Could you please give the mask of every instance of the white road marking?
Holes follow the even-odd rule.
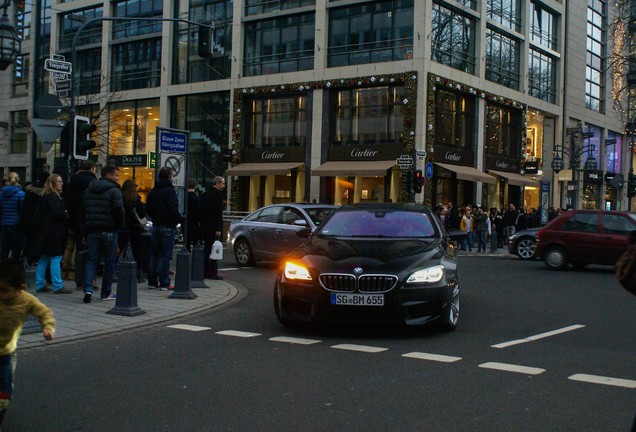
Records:
[[[260,333],[256,333],[239,331],[230,330],[227,330],[223,331],[219,331],[214,333],[216,334],[228,336],[241,337],[246,338],[260,336],[262,335]]]
[[[282,337],[273,337],[268,340],[276,342],[281,342],[293,344],[308,345],[319,343],[322,341],[318,340],[308,339],[303,338],[299,338],[280,336]]]
[[[229,271],[235,271],[244,269],[248,269],[252,267],[236,267],[232,268],[228,267],[229,268],[222,268],[218,269],[222,272]]]
[[[183,324],[177,324],[175,325],[170,325],[166,327],[171,328],[190,331],[196,332],[201,331],[209,330],[212,328],[206,327]]]
[[[412,352],[410,353],[402,354],[402,357],[412,358],[416,359],[434,361],[448,363],[452,363],[458,361],[462,359],[461,357],[457,357],[441,355],[428,353],[418,352]]]
[[[545,369],[523,366],[503,363],[493,362],[489,362],[478,365],[480,368],[484,368],[512,372],[527,374],[532,375],[537,375],[545,372]]]
[[[529,342],[549,337],[571,331],[579,329],[586,326],[577,324],[548,332],[543,333],[522,339],[514,340],[497,344],[490,347],[495,348],[505,348],[511,346]]]
[[[376,353],[386,351],[389,349],[387,348],[376,347],[370,346],[350,344],[339,344],[331,346],[331,348],[345,350],[370,353]]]
[[[567,378],[571,380],[590,383],[615,386],[636,389],[636,381],[632,380],[600,376],[584,374],[575,374]]]

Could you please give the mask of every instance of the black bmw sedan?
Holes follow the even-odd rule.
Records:
[[[302,244],[282,261],[274,289],[274,308],[279,321],[285,325],[302,322],[323,321],[340,321],[362,323],[403,323],[416,326],[436,320],[442,330],[451,331],[457,326],[459,315],[459,285],[456,262],[457,246],[428,207],[409,203],[351,204],[338,209]]]

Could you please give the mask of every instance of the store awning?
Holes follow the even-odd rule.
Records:
[[[247,163],[239,164],[230,168],[226,172],[226,174],[232,176],[247,176],[270,175],[288,175],[290,170],[298,167],[304,163],[302,162],[280,162],[276,163]]]
[[[329,161],[312,170],[312,176],[318,176],[385,176],[387,171],[396,164],[395,160],[383,160],[381,161]]]
[[[538,187],[540,182],[535,181],[520,174],[508,172],[499,171],[495,170],[488,170],[488,172],[505,178],[507,179],[510,185],[521,186],[529,186]]]
[[[494,177],[487,174],[475,168],[467,166],[455,165],[436,162],[434,163],[441,167],[454,172],[457,174],[457,178],[463,180],[492,184],[496,183],[496,179]]]

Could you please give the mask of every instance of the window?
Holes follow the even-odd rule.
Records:
[[[586,96],[586,107],[591,110],[598,112],[604,112],[604,99],[605,63],[604,59],[605,51],[605,36],[606,19],[605,14],[606,6],[604,0],[589,0],[587,12],[587,45],[586,68],[586,84],[585,88]]]
[[[335,125],[331,142],[335,145],[382,144],[399,144],[401,135],[404,125],[404,87],[400,86],[392,87],[381,87],[341,90],[335,93],[332,103],[335,105],[332,111],[335,118],[331,123]]]
[[[114,16],[119,17],[156,18],[161,18],[163,14],[163,2],[160,0],[126,0],[114,4],[113,9]],[[139,36],[155,33],[160,33],[162,30],[162,22],[144,21],[114,21],[112,29],[112,39],[120,39],[128,37]]]
[[[27,141],[28,131],[27,127],[28,123],[28,111],[24,110],[25,111],[16,111],[11,113],[11,128],[10,153],[13,154],[25,154],[27,151]]]
[[[614,132],[609,132],[606,141],[606,158],[605,156],[606,164],[606,172],[621,173],[621,163],[622,141],[622,135]]]
[[[436,144],[445,146],[463,148],[472,148],[474,130],[473,126],[474,98],[470,98],[464,95],[440,89],[436,93],[436,107],[435,134]]]
[[[198,23],[208,24],[214,28],[210,36],[210,55],[205,58],[199,56],[198,50],[200,31],[194,30],[191,25],[179,24],[179,30],[174,41],[174,63],[173,84],[180,84],[225,79],[230,77],[232,53],[232,29],[233,3],[225,0],[190,0],[189,13],[189,20]]]
[[[261,148],[306,146],[308,135],[308,120],[307,103],[308,97],[304,95],[252,100],[245,105],[250,107],[247,120],[249,147]]]
[[[598,213],[576,213],[564,224],[563,229],[565,231],[569,231],[591,233],[598,233]]]
[[[432,60],[439,62],[468,73],[474,73],[475,63],[475,19],[469,16],[465,16],[458,12],[435,3],[434,2],[432,12],[432,49],[431,56]]]
[[[623,216],[619,215],[611,215],[606,214],[602,215],[603,233],[609,234],[620,235],[628,235],[632,231],[636,231],[636,225],[629,220]]]
[[[557,40],[556,36],[557,32],[556,23],[556,18],[554,14],[547,10],[538,2],[531,2],[531,12],[530,35],[530,39],[534,42],[545,47],[553,50],[557,50]]]
[[[90,50],[83,50],[77,54],[77,58],[78,64],[75,69],[77,74],[79,71],[79,93],[82,95],[100,94],[102,81],[101,62],[102,48],[98,47]]]
[[[160,85],[161,59],[161,38],[143,40],[117,45],[113,47],[112,62],[111,91],[117,91],[133,89],[157,87]]]
[[[274,12],[289,10],[295,8],[315,5],[315,0],[246,0],[245,4],[246,16]]]
[[[487,29],[486,36],[486,79],[503,85],[510,88],[519,89],[519,43],[514,39],[504,35],[492,29]]]
[[[520,111],[493,104],[489,104],[487,108],[486,131],[486,146],[485,150],[487,154],[498,155],[509,158],[519,159],[519,150],[521,118]]]
[[[551,56],[534,49],[530,48],[529,52],[528,77],[529,94],[540,99],[553,103],[556,101],[556,60]]]
[[[85,21],[103,16],[103,10],[101,6],[96,8],[77,11],[65,14],[61,16],[61,25],[59,40],[59,49],[63,50],[71,48],[73,39],[79,28]],[[102,43],[102,26],[96,24],[85,29],[78,37],[78,46]]]
[[[521,25],[519,0],[487,0],[487,18],[488,18],[510,29],[520,31]]]
[[[315,13],[289,16],[245,24],[245,31],[244,75],[248,76],[306,70],[313,69],[314,51]]]
[[[22,97],[28,95],[29,73],[29,62],[30,56],[27,54],[23,54],[17,57],[13,65],[12,97]]]
[[[252,222],[271,223],[279,223],[279,217],[282,207],[278,206],[274,206],[272,207],[268,207],[263,209],[259,213],[252,216],[246,219]]]
[[[16,10],[15,19],[16,30],[20,39],[23,41],[30,39],[30,31],[32,15],[31,13],[32,3],[25,1],[19,1],[16,4],[15,12]]]
[[[329,14],[329,33],[328,66],[331,67],[411,59],[413,55],[413,0],[386,0],[367,4],[338,8],[331,8]]]

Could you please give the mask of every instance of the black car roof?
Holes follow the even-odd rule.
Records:
[[[413,203],[386,203],[359,203],[351,204],[343,206],[340,210],[394,210],[421,212],[429,212],[431,211],[429,207],[423,204]]]

